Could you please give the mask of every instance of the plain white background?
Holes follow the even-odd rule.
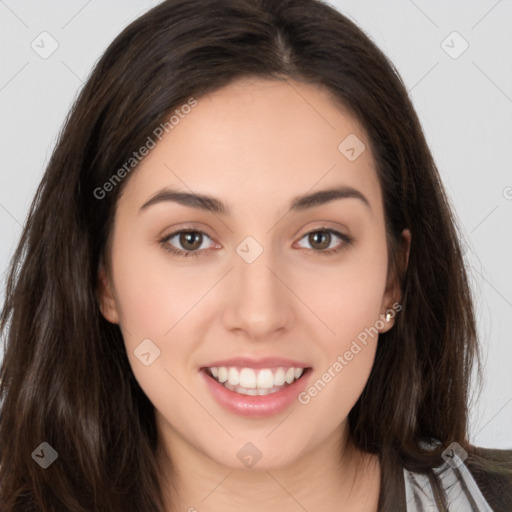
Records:
[[[469,1],[423,0],[338,0],[329,2],[356,22],[393,61],[410,93],[466,239],[466,257],[476,301],[479,333],[484,357],[485,379],[482,393],[471,409],[471,440],[475,445],[500,448],[512,448],[512,266],[512,30],[512,0],[473,0]],[[69,108],[96,61],[114,38],[125,26],[160,1],[124,0],[70,0],[64,1],[0,0],[0,237],[0,260],[2,303],[6,271],[31,202]],[[42,51],[51,51],[53,45],[59,45],[49,57],[43,59],[30,45]]]

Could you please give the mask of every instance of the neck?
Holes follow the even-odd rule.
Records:
[[[270,504],[272,509],[282,512],[296,512],[300,510],[321,510],[325,512],[366,510],[370,512],[376,511],[380,486],[380,468],[377,457],[358,451],[348,440],[344,429],[342,433],[336,432],[301,458],[286,466],[260,470],[256,467],[242,470],[221,465],[188,443],[175,432],[176,438],[170,443],[167,435],[167,453],[173,453],[166,467],[166,482],[171,482],[166,499],[168,503],[167,511],[208,512],[221,510],[255,512]]]

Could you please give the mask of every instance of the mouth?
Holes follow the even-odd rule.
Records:
[[[312,372],[312,367],[302,366],[274,366],[254,368],[243,366],[224,366],[219,365],[200,368],[200,372],[206,385],[206,389],[215,401],[225,410],[232,413],[253,418],[261,418],[273,416],[286,410],[296,401],[299,394],[306,388],[308,379]]]
[[[255,369],[247,367],[246,368],[220,366],[204,368],[206,374],[227,389],[236,393],[252,396],[264,396],[278,392],[286,388],[302,377],[308,368],[306,367],[288,367],[266,368]]]

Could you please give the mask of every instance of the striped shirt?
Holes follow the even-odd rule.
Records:
[[[446,495],[450,512],[494,512],[482,494],[477,483],[469,470],[456,453],[454,459],[452,464],[445,463],[434,470],[440,480]],[[438,512],[434,493],[428,477],[422,474],[412,472],[404,468],[405,495],[407,507],[406,511],[421,512]]]

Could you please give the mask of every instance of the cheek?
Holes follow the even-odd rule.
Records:
[[[113,257],[114,280],[119,303],[121,322],[132,337],[164,338],[196,303],[204,292],[205,284],[201,288],[202,278],[192,266],[187,268],[172,262],[172,255],[167,255],[163,249],[143,244],[134,233],[133,237],[119,238]]]
[[[365,386],[373,365],[378,338],[378,330],[384,326],[381,318],[383,297],[387,275],[387,258],[386,247],[383,242],[351,253],[338,268],[328,270],[324,268],[315,275],[314,286],[310,286],[308,304],[329,328],[321,328],[325,334],[316,338],[324,357],[320,367],[316,368],[315,377],[302,403],[306,404],[311,402],[312,411],[320,411],[327,408],[333,411],[333,426],[347,414],[357,400]]]
[[[197,300],[197,294],[192,293],[190,285],[186,286],[186,280],[178,270],[171,271],[169,265],[165,266],[161,261],[152,256],[153,251],[137,247],[136,243],[130,244],[126,242],[119,244],[112,260],[115,286],[119,303],[121,327],[128,359],[136,380],[157,411],[166,411],[166,417],[177,421],[184,413],[180,404],[189,404],[189,398],[179,383],[186,381],[188,357],[193,346],[189,336],[178,335],[182,326],[186,324],[187,313]],[[178,405],[174,408],[170,408],[170,404]],[[131,251],[125,250],[131,245]]]
[[[183,382],[188,369],[190,352],[195,348],[191,335],[183,336],[183,328],[195,313],[194,305],[206,291],[195,284],[201,278],[182,267],[169,265],[165,251],[148,250],[139,242],[131,241],[129,237],[122,239],[120,236],[112,254],[113,277],[117,294],[121,327],[127,354],[131,367],[137,381],[156,408],[168,406],[170,396],[178,397],[186,402],[186,397],[177,382]],[[141,355],[149,353],[149,357]]]
[[[326,335],[320,337],[325,345],[325,352],[332,354],[349,346],[351,341],[366,329],[372,327],[380,318],[387,277],[387,249],[384,240],[377,236],[367,237],[366,241],[358,247],[348,251],[337,263],[326,266],[316,266],[314,279],[305,280],[297,275],[296,280],[303,280],[302,293],[307,299],[307,304],[326,325],[329,329],[324,329]]]

